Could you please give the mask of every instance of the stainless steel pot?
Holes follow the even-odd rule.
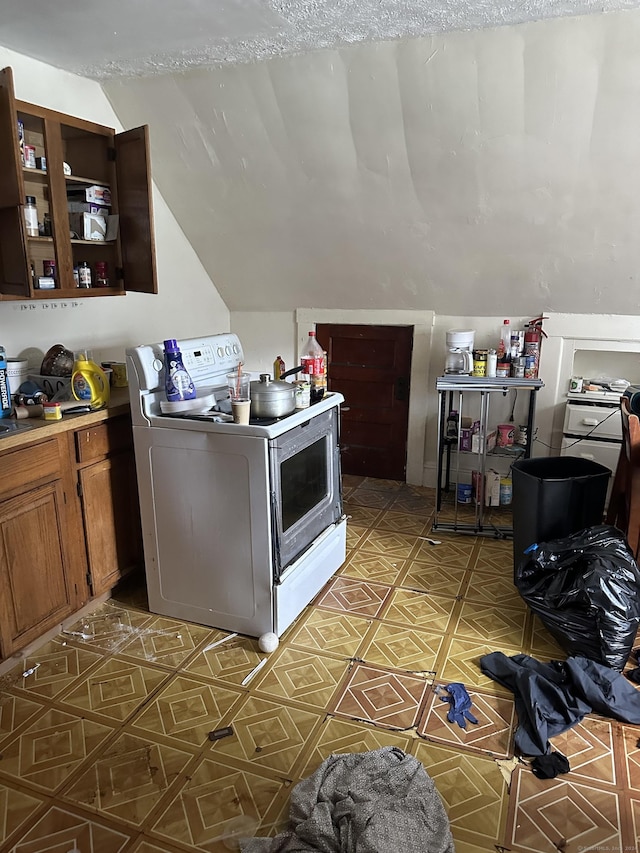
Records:
[[[250,382],[251,416],[272,418],[285,416],[295,411],[295,387],[290,383],[282,381],[272,381],[270,374],[261,374],[259,381]]]

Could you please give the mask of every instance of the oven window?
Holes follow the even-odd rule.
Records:
[[[285,532],[323,500],[328,493],[328,485],[329,467],[327,463],[326,436],[323,437],[282,462],[280,466],[281,484],[282,528]]]

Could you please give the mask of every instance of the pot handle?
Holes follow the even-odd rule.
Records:
[[[281,374],[280,377],[281,380],[291,375],[293,375],[303,370],[303,365],[300,365],[287,371]]]

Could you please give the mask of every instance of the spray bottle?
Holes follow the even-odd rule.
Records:
[[[100,409],[108,404],[110,396],[110,390],[108,378],[102,369],[93,360],[91,350],[83,350],[74,353],[74,362],[71,381],[72,393],[76,400],[90,405],[92,409]]]

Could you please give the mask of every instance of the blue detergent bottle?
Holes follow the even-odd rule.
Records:
[[[196,389],[190,376],[183,363],[181,352],[175,339],[164,340],[165,360],[165,388],[167,400],[171,402],[175,402],[193,399],[196,397]]]
[[[12,411],[12,407],[11,394],[8,373],[8,368],[5,350],[0,345],[0,417],[4,418],[10,416]]]

